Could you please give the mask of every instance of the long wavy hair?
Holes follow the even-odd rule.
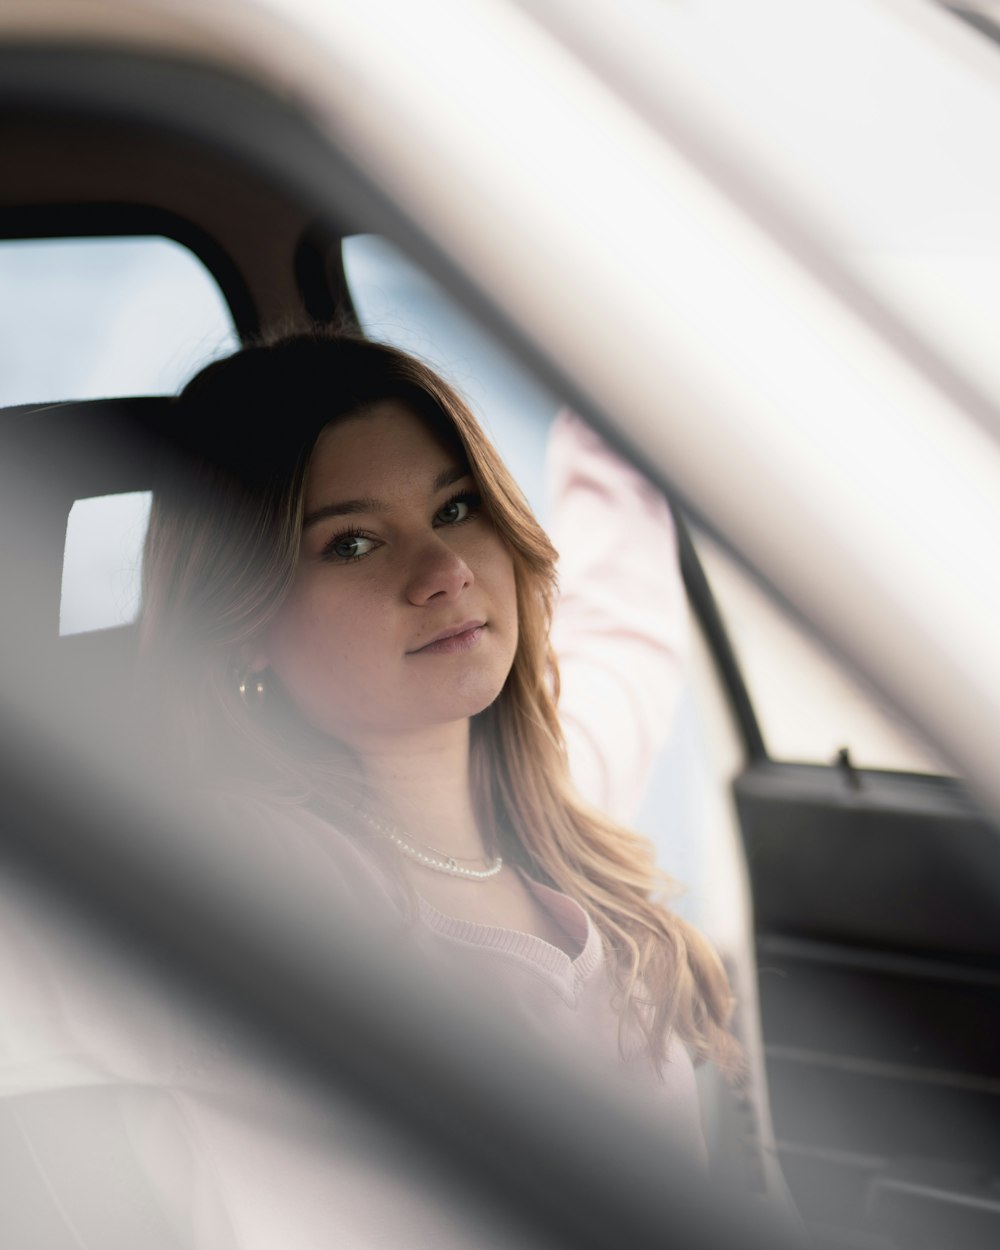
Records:
[[[507,857],[582,904],[602,935],[611,970],[622,1041],[636,1032],[659,1068],[675,1032],[699,1062],[710,1058],[731,1074],[740,1069],[739,1047],[727,1029],[733,999],[721,963],[702,935],[663,904],[672,882],[656,868],[650,844],[581,801],[571,785],[557,710],[559,681],[549,636],[556,581],[556,553],[511,476],[461,397],[423,363],[391,347],[347,333],[320,328],[254,345],[209,366],[192,380],[176,401],[172,444],[158,479],[145,548],[140,626],[142,673],[176,714],[165,718],[194,758],[210,758],[214,769],[266,792],[273,802],[309,805],[346,831],[364,838],[355,813],[365,794],[364,770],[348,749],[308,726],[279,691],[269,690],[267,716],[251,715],[239,693],[238,660],[282,604],[295,574],[302,530],[306,468],[318,435],[327,424],[385,399],[406,404],[467,461],[495,528],[511,553],[515,572],[519,639],[511,671],[497,700],[471,721],[470,785],[484,833]]]

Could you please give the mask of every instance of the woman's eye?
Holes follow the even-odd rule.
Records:
[[[324,550],[325,558],[347,561],[357,560],[370,553],[377,545],[375,540],[360,534],[344,534],[331,541]]]
[[[439,524],[450,525],[458,524],[468,519],[477,513],[481,506],[481,500],[478,495],[467,494],[449,500],[438,512],[435,519]]]

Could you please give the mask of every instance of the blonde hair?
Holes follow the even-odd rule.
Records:
[[[558,671],[548,638],[556,586],[556,553],[510,474],[461,397],[422,362],[386,345],[322,328],[251,347],[202,371],[177,400],[176,437],[155,493],[144,558],[141,652],[146,680],[179,711],[172,723],[196,755],[212,747],[214,767],[247,778],[264,776],[272,799],[316,805],[341,826],[357,831],[355,811],[365,785],[356,761],[306,724],[279,696],[266,718],[249,716],[239,697],[233,661],[279,608],[291,584],[299,553],[306,467],[318,434],[329,422],[387,398],[404,402],[467,459],[493,524],[513,556],[520,637],[511,670],[499,698],[472,721],[470,784],[484,832],[532,873],[582,904],[603,937],[616,994],[621,1040],[637,1032],[658,1067],[675,1032],[698,1060],[711,1059],[734,1075],[740,1069],[739,1047],[726,1028],[733,1003],[723,967],[703,936],[659,901],[672,883],[655,866],[650,844],[583,803],[572,789],[557,711]]]

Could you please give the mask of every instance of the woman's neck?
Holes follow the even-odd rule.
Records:
[[[487,854],[477,821],[469,785],[469,737],[467,721],[458,726],[447,725],[416,734],[356,746],[364,768],[366,784],[372,796],[370,815],[392,825],[409,837],[458,858],[484,858]]]

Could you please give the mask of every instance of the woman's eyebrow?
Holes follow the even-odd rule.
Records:
[[[387,505],[372,497],[362,497],[356,499],[325,505],[306,515],[303,522],[303,528],[307,528],[319,521],[331,517],[363,513],[375,513],[387,511]]]
[[[447,468],[437,475],[433,483],[432,489],[434,493],[468,476],[472,476],[469,464],[459,464]]]
[[[347,515],[384,512],[388,510],[388,505],[372,497],[361,497],[354,499],[325,505],[306,515],[303,522],[303,528],[307,528],[319,521],[333,517]],[[435,493],[471,475],[471,471],[467,465],[452,465],[441,471],[433,480],[431,491]]]

